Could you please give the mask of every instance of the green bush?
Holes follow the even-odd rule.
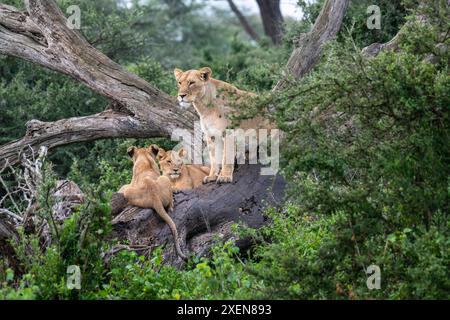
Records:
[[[257,275],[263,277],[266,287],[261,297],[304,298],[430,298],[449,299],[449,252],[448,248],[449,176],[449,94],[450,84],[448,51],[435,49],[443,30],[448,30],[448,19],[445,24],[413,25],[404,33],[401,52],[386,52],[371,60],[361,56],[352,40],[332,44],[327,50],[326,56],[315,71],[300,82],[284,90],[280,95],[271,98],[278,107],[276,118],[280,127],[286,132],[286,144],[290,148],[282,148],[284,176],[289,177],[289,194],[298,218],[287,213],[278,217],[270,228],[272,243],[258,247],[260,261],[253,266]],[[369,291],[366,286],[366,268],[373,263],[381,268],[383,282],[380,290]],[[425,59],[430,53],[434,53],[437,62],[433,64]],[[313,222],[309,225],[301,221],[310,217]]]

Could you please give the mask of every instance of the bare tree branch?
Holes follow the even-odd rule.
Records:
[[[377,56],[380,52],[388,50],[397,50],[399,46],[402,30],[400,30],[400,32],[393,38],[389,41],[385,43],[374,43],[362,49],[362,54],[368,57],[373,57]]]
[[[52,122],[43,122],[36,120],[29,121],[27,124],[27,134],[22,138],[0,146],[0,164],[5,163],[7,161],[12,164],[16,164],[20,161],[19,154],[24,152],[28,154],[32,150],[36,150],[43,145],[52,148],[74,142],[80,142],[89,141],[106,138],[129,137],[147,137],[160,135],[160,131],[141,122],[134,116],[129,115],[112,111],[107,111],[91,116],[70,118]]]
[[[362,54],[368,57],[376,57],[380,52],[390,50],[395,51],[399,50],[400,45],[402,38],[404,34],[407,29],[415,24],[424,25],[426,24],[428,19],[425,15],[421,15],[419,14],[412,20],[407,21],[400,29],[396,35],[389,41],[385,43],[374,43],[362,49]],[[426,3],[421,3],[420,6],[426,6]]]
[[[6,214],[13,218],[14,219],[15,219],[21,222],[24,219],[18,215],[14,213],[9,210],[4,208],[0,208],[0,214]]]
[[[238,19],[242,26],[246,32],[253,40],[258,41],[259,41],[259,36],[250,24],[246,18],[235,4],[233,0],[227,0],[231,9],[234,13]]]
[[[286,68],[286,76],[275,86],[274,90],[280,89],[286,82],[290,78],[297,80],[301,78],[310,71],[319,59],[321,54],[323,45],[331,39],[335,37],[339,31],[344,17],[348,7],[349,0],[326,0],[320,14],[316,20],[310,32],[301,35],[295,42],[295,47],[288,61]]]
[[[10,159],[12,163],[17,163],[17,153],[29,144],[34,148],[44,145],[51,147],[75,142],[114,137],[135,137],[170,136],[173,131],[178,128],[192,131],[198,115],[192,110],[181,110],[172,98],[135,75],[127,71],[93,47],[79,34],[66,25],[66,19],[53,0],[25,0],[27,12],[21,12],[16,8],[0,4],[0,53],[15,56],[65,74],[83,83],[94,91],[114,101],[115,109],[121,112],[82,118],[74,118],[54,123],[55,128],[50,128],[53,124],[42,126],[37,130],[31,129],[24,138],[0,147],[0,160]],[[84,121],[89,121],[91,128],[82,125]],[[87,130],[89,134],[96,133],[92,137],[81,132]],[[57,127],[64,131],[56,131]],[[68,127],[62,126],[64,122]]]
[[[273,44],[277,45],[281,43],[282,38],[284,31],[284,20],[281,11],[280,4],[280,0],[256,0],[259,7],[264,30],[266,35],[272,40]]]

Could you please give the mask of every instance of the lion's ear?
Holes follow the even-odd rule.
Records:
[[[127,150],[128,155],[132,158],[137,148],[134,146],[130,146]]]
[[[157,152],[156,158],[158,161],[165,157],[166,155],[166,151],[164,149],[160,148],[158,154]]]
[[[152,144],[149,148],[150,153],[155,159],[160,160],[165,154],[165,153],[164,149],[163,149],[158,146],[154,144]]]
[[[204,81],[208,81],[211,78],[212,74],[212,70],[208,67],[204,67],[199,70],[200,74],[200,78]]]
[[[184,158],[187,154],[187,151],[183,148],[181,148],[178,152],[178,154],[180,158]]]
[[[153,144],[151,145],[150,145],[148,149],[150,153],[153,157],[156,157],[160,150],[160,149],[157,145]]]
[[[157,154],[156,155],[156,160],[158,160],[158,161],[165,157],[167,153],[166,150],[162,149],[164,148],[159,148],[159,150]]]
[[[174,70],[174,75],[176,79],[180,78],[183,73],[183,71],[181,70],[182,69],[176,68]]]

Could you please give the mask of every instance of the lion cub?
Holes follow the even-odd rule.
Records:
[[[169,178],[174,192],[178,192],[183,190],[187,190],[195,188],[203,184],[204,178],[208,176],[210,169],[209,167],[205,166],[189,164],[185,164],[183,160],[187,153],[183,148],[178,151],[170,150],[172,151],[166,151],[163,149],[156,146],[153,147],[159,149],[157,156],[163,175]]]
[[[170,180],[166,177],[161,175],[155,159],[157,151],[151,147],[147,148],[138,148],[133,146],[128,149],[128,155],[133,159],[133,176],[130,184],[125,185],[120,188],[119,193],[123,193],[124,196],[131,205],[143,208],[153,208],[157,213],[169,226],[174,238],[176,253],[183,259],[188,259],[183,253],[179,243],[178,232],[175,223],[166,211],[166,209],[173,209],[173,194]]]

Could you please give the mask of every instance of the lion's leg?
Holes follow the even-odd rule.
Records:
[[[217,180],[218,183],[229,183],[233,181],[233,177],[235,154],[234,136],[233,133],[228,133],[223,139],[222,168],[218,177]]]
[[[169,204],[168,204],[167,208],[169,212],[173,211],[174,207],[174,204],[173,193],[170,198]]]
[[[217,166],[215,151],[216,153],[215,146],[215,138],[211,136],[207,136],[207,145],[209,154],[210,164],[210,171],[208,176],[207,176],[203,179],[203,183],[206,183],[217,180],[216,168],[216,164]]]

